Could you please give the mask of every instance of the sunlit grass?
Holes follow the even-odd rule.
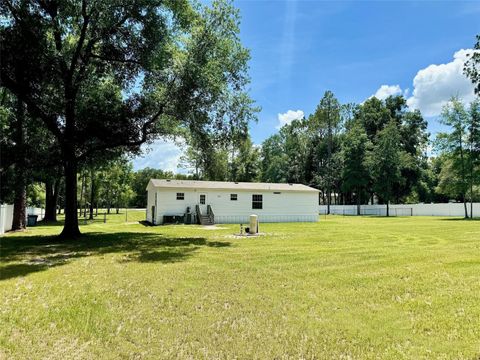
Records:
[[[78,241],[61,242],[49,236],[60,233],[60,226],[39,226],[24,233],[10,234],[1,239],[0,297],[0,358],[164,358],[286,358],[477,359],[480,355],[480,222],[435,218],[406,218],[330,217],[317,223],[260,224],[264,236],[253,238],[235,238],[239,225],[221,225],[216,231],[197,226],[174,226],[148,227],[123,221],[120,215],[111,215],[106,224],[98,221],[82,226],[85,237]]]

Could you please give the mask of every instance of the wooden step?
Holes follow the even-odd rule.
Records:
[[[203,225],[214,225],[214,221],[211,221],[209,216],[202,215],[200,218],[200,223]]]

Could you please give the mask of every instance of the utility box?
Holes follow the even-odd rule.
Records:
[[[258,232],[258,217],[259,216],[251,214],[253,215],[250,215],[250,219],[249,234],[257,234]]]

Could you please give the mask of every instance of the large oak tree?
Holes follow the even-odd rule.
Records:
[[[252,103],[246,93],[249,52],[239,43],[239,14],[228,2],[215,2],[209,7],[191,4],[186,0],[3,0],[0,5],[0,28],[2,59],[0,67],[1,85],[17,96],[25,105],[30,115],[41,120],[58,141],[65,178],[65,225],[61,235],[74,238],[79,235],[76,192],[78,167],[90,158],[118,148],[128,151],[138,151],[141,145],[161,136],[188,135],[195,139],[205,134],[219,138],[226,138],[232,128],[246,128],[248,120],[254,117]]]

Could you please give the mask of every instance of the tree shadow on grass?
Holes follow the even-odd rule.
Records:
[[[231,242],[213,242],[201,237],[190,237],[182,238],[166,237],[161,234],[129,232],[119,233],[88,233],[76,240],[63,240],[55,236],[8,236],[0,239],[0,281],[11,278],[28,275],[30,273],[42,271],[68,263],[77,258],[99,255],[117,253],[124,255],[121,262],[129,262],[152,263],[156,262],[171,263],[186,260],[202,247],[226,247],[231,246]]]

